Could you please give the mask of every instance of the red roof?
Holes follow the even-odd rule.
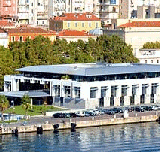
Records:
[[[19,27],[10,29],[5,30],[8,32],[6,33],[52,33],[56,35],[56,32],[51,30],[45,30],[41,28],[33,27]]]
[[[89,32],[83,31],[69,30],[62,30],[61,33],[60,31],[58,35],[61,36],[92,36],[94,35],[87,33]]]
[[[53,20],[69,21],[100,21],[100,19],[96,17],[96,16],[91,13],[64,13],[63,15],[54,17]]]
[[[124,24],[123,24],[118,27],[160,27],[160,21],[134,21]]]
[[[0,20],[0,27],[9,27],[14,26],[16,25],[12,22],[7,20]]]

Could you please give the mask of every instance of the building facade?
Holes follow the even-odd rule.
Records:
[[[53,42],[55,39],[56,41],[56,32],[54,31],[48,31],[38,27],[16,27],[18,28],[8,29],[5,30],[8,36],[8,45],[10,41],[11,42],[17,41],[21,42],[23,42],[27,39],[26,38],[34,39],[37,36],[41,35],[45,37],[47,37]]]
[[[95,36],[91,34],[87,33],[89,32],[83,31],[69,30],[63,30],[59,32],[57,38],[60,39],[64,39],[68,42],[72,42],[70,41],[75,42],[77,42],[79,40],[83,40],[84,42],[88,42],[88,39],[91,38],[95,40],[96,40],[97,36]]]
[[[19,0],[0,0],[0,16],[5,16],[16,17],[17,15],[17,1]]]
[[[160,49],[140,49],[139,52],[139,54],[137,54],[137,58],[139,59],[140,63],[156,64],[160,64]]]
[[[69,108],[87,109],[99,107],[118,106],[138,105],[145,104],[160,103],[160,65],[146,64],[136,64],[124,63],[120,64],[96,63],[83,63],[79,64],[73,64],[51,65],[31,66],[18,69],[23,75],[12,75],[4,77],[4,90],[3,95],[16,97],[22,92],[30,92],[34,90],[35,95],[31,94],[34,98],[37,94],[42,97],[44,93],[48,89],[48,95],[50,98],[50,103],[57,106],[63,106]]]
[[[18,3],[18,11],[17,11],[19,19],[19,23],[22,24],[29,24],[37,26],[48,26],[48,0],[19,0]]]
[[[92,30],[96,28],[100,28],[101,27],[101,23],[100,19],[96,17],[96,16],[91,13],[64,13],[63,15],[54,17],[49,20],[49,29],[52,30],[59,32],[60,31],[69,29],[67,30],[72,30],[83,31],[81,30],[87,31]]]
[[[159,38],[160,30],[160,21],[130,21],[129,23],[123,24],[119,26],[119,29],[123,31],[124,35],[124,39],[126,43],[132,46],[134,55],[137,57],[138,53],[139,53],[139,49],[141,49],[146,42],[153,42],[160,41],[160,36]]]
[[[48,4],[49,10],[49,17],[58,16],[63,14],[64,13],[80,13],[89,12],[93,12],[93,2],[95,1],[91,0],[86,0],[88,1],[84,0],[49,0],[49,6]]]

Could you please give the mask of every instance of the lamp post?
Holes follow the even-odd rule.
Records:
[[[13,108],[14,106],[14,101],[13,100],[11,101]]]

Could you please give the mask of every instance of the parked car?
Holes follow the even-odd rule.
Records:
[[[105,113],[109,115],[114,115],[115,113],[116,112],[112,109],[108,109]]]
[[[135,107],[135,111],[140,112],[144,112],[145,110],[139,106],[137,107]]]
[[[66,114],[64,113],[56,113],[52,115],[54,116],[52,117],[57,118],[66,118]]]

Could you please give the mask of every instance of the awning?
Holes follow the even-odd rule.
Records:
[[[0,95],[4,95],[8,97],[20,97],[20,98],[24,96],[24,95],[28,95],[30,97],[48,97],[51,95],[49,93],[42,91],[11,91],[9,92],[0,92]]]

